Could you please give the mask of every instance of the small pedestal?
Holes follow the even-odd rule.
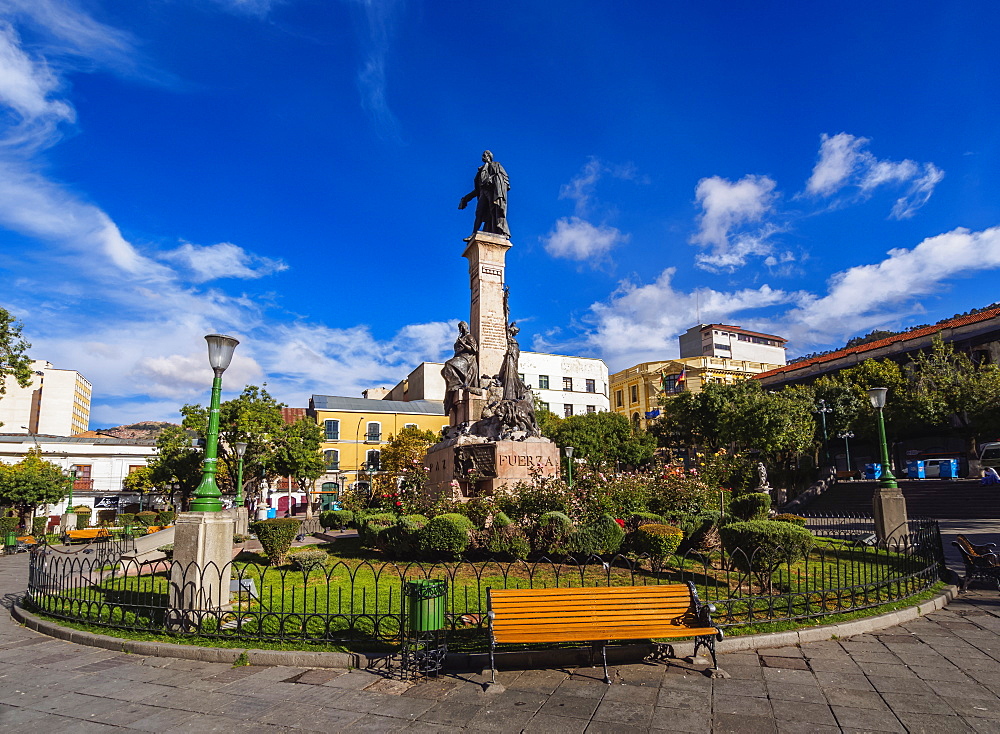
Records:
[[[235,510],[235,526],[234,533],[241,535],[249,535],[249,510],[245,507],[237,507]]]
[[[66,513],[61,516],[60,523],[60,532],[64,534],[69,531],[77,529],[77,515],[74,513]]]
[[[898,542],[909,534],[908,521],[905,499],[899,489],[885,488],[878,488],[873,498],[873,514],[875,522],[875,529],[879,540],[887,542]]]
[[[178,515],[175,526],[173,561],[170,578],[168,626],[187,627],[201,617],[202,613],[228,609],[230,605],[230,588],[234,522],[232,511],[214,512],[186,512]]]

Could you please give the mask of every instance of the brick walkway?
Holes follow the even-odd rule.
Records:
[[[600,669],[513,671],[499,674],[506,692],[486,695],[482,690],[483,675],[458,676],[408,685],[359,671],[347,672],[281,667],[243,667],[126,655],[53,640],[17,626],[6,613],[0,614],[0,727],[5,732],[94,732],[127,729],[152,732],[448,731],[458,729],[520,732],[630,732],[660,730],[683,732],[793,732],[858,731],[913,732],[1000,732],[1000,593],[979,588],[954,601],[947,609],[885,632],[790,648],[720,655],[720,666],[732,675],[729,680],[713,680],[681,666],[641,664],[616,667],[611,687],[600,682]],[[25,585],[27,556],[0,557],[0,595],[7,606]]]

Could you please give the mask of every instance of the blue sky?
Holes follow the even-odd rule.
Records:
[[[997,4],[984,2],[509,2],[498,4],[360,0],[0,0],[0,304],[23,320],[33,356],[83,373],[94,385],[93,426],[176,417],[181,403],[206,401],[210,377],[202,335],[219,330],[243,340],[226,378],[227,394],[261,381],[288,405],[304,406],[312,393],[358,395],[364,387],[394,384],[419,362],[448,356],[458,320],[468,314],[467,263],[460,256],[473,212],[456,210],[487,147],[510,174],[508,282],[525,349],[603,357],[614,371],[644,360],[677,356],[677,335],[699,321],[722,321],[786,336],[790,356],[831,347],[871,330],[931,322],[996,300],[1000,249]]]

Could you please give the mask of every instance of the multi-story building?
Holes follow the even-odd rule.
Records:
[[[48,361],[35,360],[32,365],[32,383],[23,389],[10,377],[5,379],[6,393],[0,400],[0,419],[5,433],[44,434],[58,436],[73,436],[87,431],[89,424],[92,390],[92,386],[80,373],[73,370],[57,369]]]
[[[786,340],[782,337],[745,330],[738,326],[722,324],[702,324],[689,329],[679,337],[680,357],[684,358],[706,356],[732,360],[782,365],[786,363]]]
[[[605,363],[599,359],[521,351],[519,362],[522,380],[535,394],[543,407],[562,417],[609,410],[608,369]],[[385,400],[407,401],[420,400],[444,401],[446,383],[441,375],[442,363],[424,362],[393,388],[383,392],[383,388],[373,388],[364,393],[370,398],[383,393]]]
[[[381,459],[381,448],[390,438],[408,425],[438,433],[449,424],[441,401],[420,399],[409,401],[314,395],[310,398],[309,411],[323,430],[322,449],[327,471],[321,481],[320,491],[324,508],[336,500],[341,490],[356,482],[360,471],[378,471]]]
[[[154,439],[124,439],[107,436],[73,437],[0,433],[0,462],[14,464],[22,460],[31,448],[39,448],[43,459],[61,467],[66,474],[73,474],[73,504],[111,509],[120,507],[127,503],[138,502],[140,496],[123,492],[123,480],[128,474],[146,465],[156,450]],[[68,496],[65,501],[43,508],[43,514],[60,515],[67,509]]]

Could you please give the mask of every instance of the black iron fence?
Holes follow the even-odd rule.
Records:
[[[69,553],[43,546],[33,551],[26,604],[36,611],[59,618],[105,627],[240,641],[344,644],[375,649],[397,645],[403,636],[403,583],[418,579],[444,579],[447,583],[446,628],[470,649],[486,647],[486,589],[646,585],[692,582],[701,599],[716,604],[715,622],[725,628],[777,621],[802,620],[874,607],[918,594],[940,579],[943,567],[941,538],[935,521],[911,520],[909,533],[888,543],[868,544],[874,527],[871,518],[807,518],[817,542],[807,553],[774,547],[689,553],[660,560],[631,556],[607,558],[437,563],[399,563],[344,559],[328,562],[303,560],[278,568],[239,562],[202,569],[173,562],[117,562],[108,566],[109,555]]]

